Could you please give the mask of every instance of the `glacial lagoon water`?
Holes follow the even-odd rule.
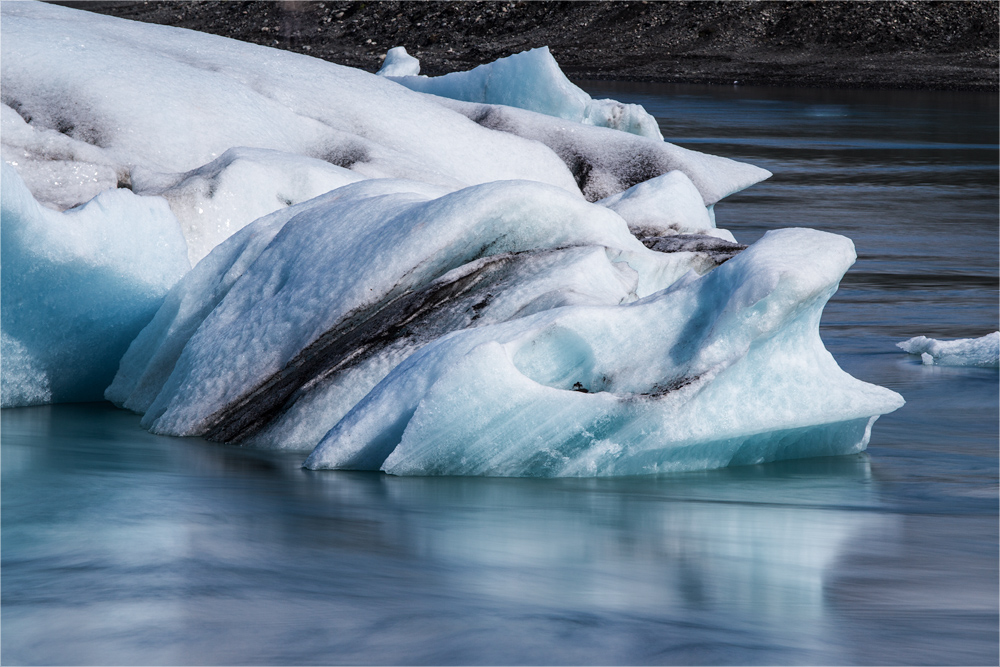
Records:
[[[847,372],[901,392],[908,405],[877,421],[867,453],[680,475],[615,479],[396,478],[378,474],[302,470],[301,458],[147,434],[138,427],[138,417],[100,403],[3,410],[2,434],[2,663],[12,664],[993,664],[998,662],[998,371],[924,366],[893,345],[916,334],[942,338],[980,336],[998,329],[998,96],[982,94],[767,89],[588,82],[589,93],[642,104],[659,119],[665,136],[687,147],[754,162],[775,172],[774,178],[719,203],[716,219],[746,244],[772,228],[804,225],[853,237],[860,256],[823,318],[823,340]]]

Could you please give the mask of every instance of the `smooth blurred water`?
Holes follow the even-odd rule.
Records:
[[[908,405],[876,423],[868,453],[683,475],[599,480],[396,478],[376,474],[302,471],[301,458],[146,434],[134,415],[99,404],[5,410],[2,414],[2,662],[6,664],[404,663],[409,664],[996,664],[998,660],[998,371],[924,366],[892,345],[913,335],[963,338],[998,329],[998,111],[996,95],[819,91],[593,83],[589,93],[643,104],[660,119],[665,136],[686,146],[753,162],[775,171],[775,177],[718,205],[717,220],[747,243],[772,228],[806,224],[853,237],[861,257],[825,313],[822,336],[846,371],[903,393]]]

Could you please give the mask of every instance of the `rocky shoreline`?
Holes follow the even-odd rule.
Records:
[[[243,2],[196,0],[181,2],[112,1],[56,3],[134,20],[178,26],[303,53],[370,71],[378,70],[386,49],[401,45],[421,60],[423,74],[435,75],[466,69],[527,49],[548,45],[568,76],[574,79],[824,87],[998,91],[1000,4],[992,0],[857,2],[750,1],[594,2]]]

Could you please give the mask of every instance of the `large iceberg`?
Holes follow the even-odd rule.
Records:
[[[203,436],[223,442],[309,452],[308,467],[382,469],[395,474],[612,475],[695,469],[862,450],[876,417],[903,404],[898,394],[858,381],[841,371],[818,337],[819,314],[855,255],[849,239],[804,229],[771,233],[748,249],[714,223],[713,206],[722,198],[769,176],[764,169],[664,143],[643,109],[594,100],[567,81],[547,50],[531,51],[464,73],[426,80],[406,52],[392,51],[381,77],[296,54],[168,27],[138,24],[40,3],[2,3],[3,262],[2,377],[4,406],[99,397],[142,414],[142,425],[157,433]]]
[[[919,336],[897,343],[897,346],[910,354],[920,355],[923,365],[987,367],[1000,368],[1000,332],[995,332],[978,338],[945,341]]]

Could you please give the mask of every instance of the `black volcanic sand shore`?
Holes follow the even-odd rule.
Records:
[[[370,71],[377,71],[388,47],[403,46],[422,61],[422,74],[435,75],[466,69],[530,48],[547,45],[570,78],[662,82],[875,88],[940,89],[998,91],[998,33],[1000,2],[993,0],[829,2],[716,1],[624,2],[245,2],[193,0],[182,2],[60,2],[56,3],[139,21],[178,26],[303,53]]]

